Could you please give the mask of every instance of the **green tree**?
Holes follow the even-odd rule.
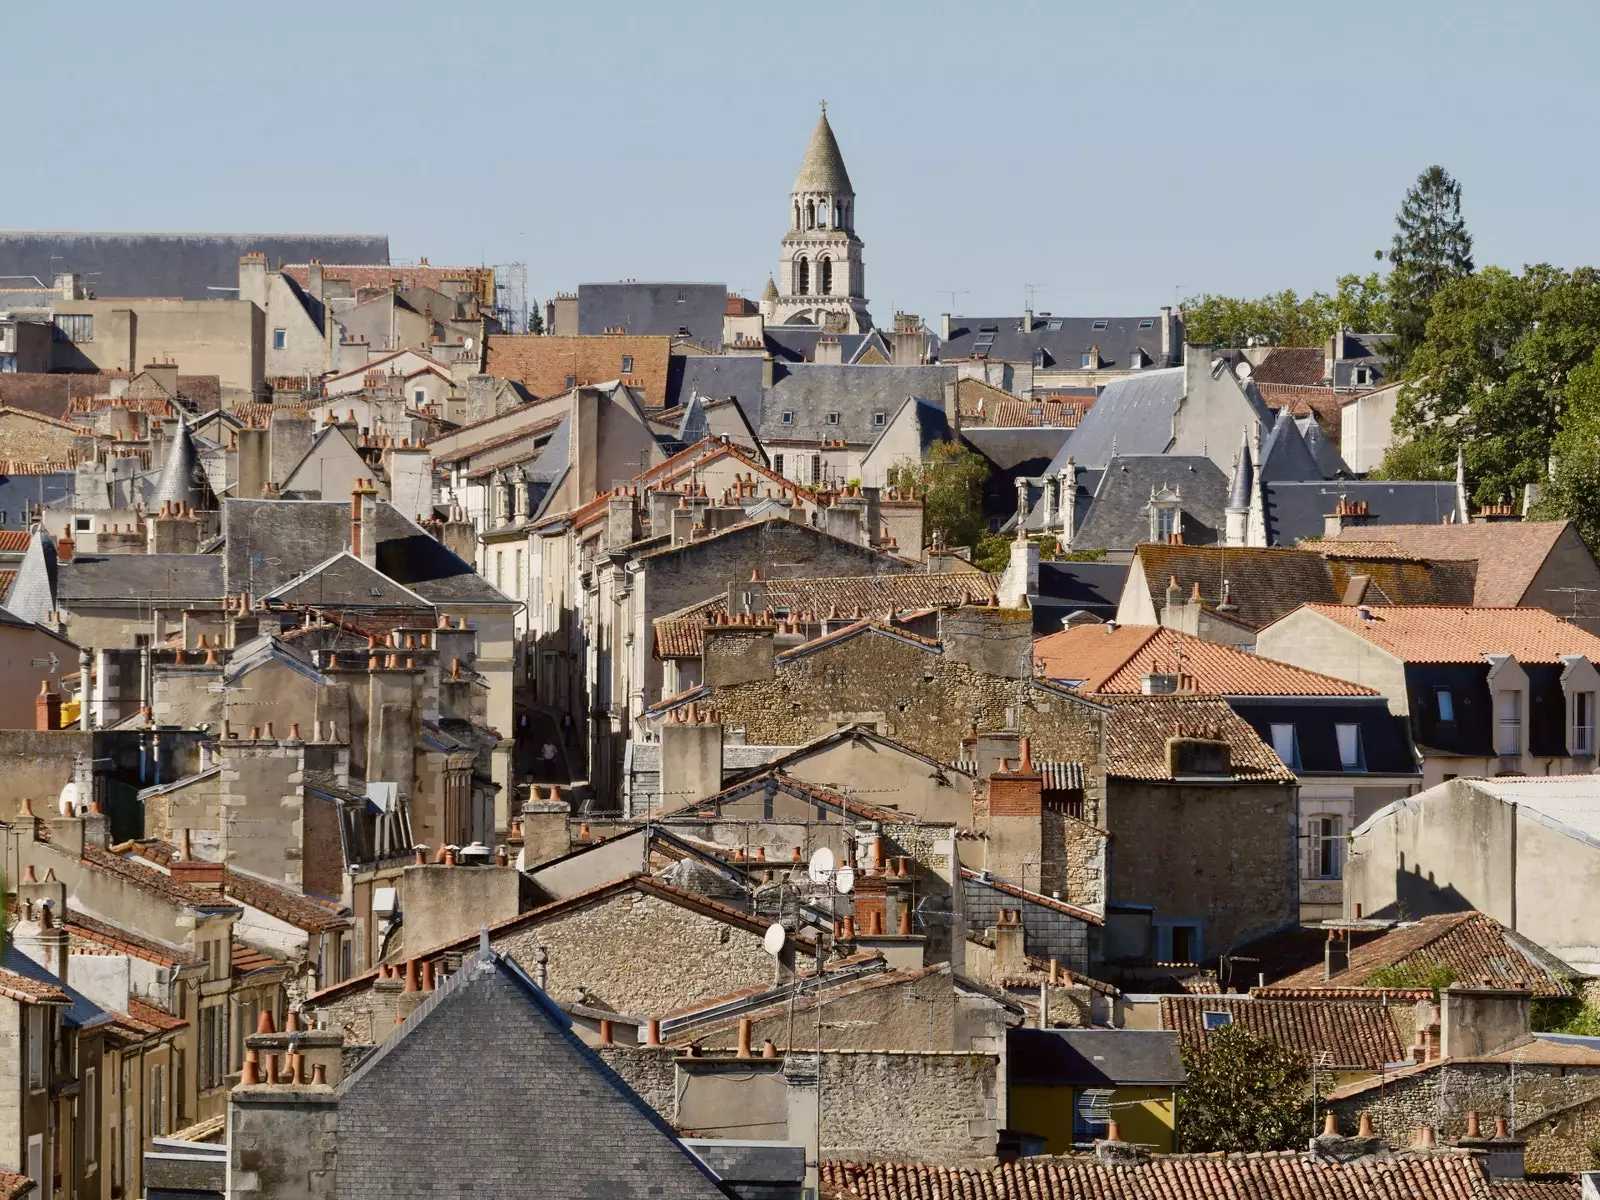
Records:
[[[1341,275],[1336,282],[1336,294],[1332,303],[1333,327],[1342,327],[1356,333],[1370,333],[1389,332],[1392,321],[1392,306],[1387,281],[1375,271],[1364,276],[1353,274]]]
[[[1461,186],[1441,167],[1435,164],[1426,169],[1406,195],[1396,221],[1398,227],[1387,256],[1391,266],[1388,287],[1395,339],[1392,351],[1396,364],[1403,367],[1424,339],[1434,297],[1449,283],[1473,273],[1472,240],[1461,214]]]
[[[1457,451],[1463,451],[1469,485],[1479,503],[1516,499],[1525,484],[1545,481],[1554,444],[1565,423],[1566,397],[1575,372],[1593,362],[1600,347],[1600,272],[1586,266],[1570,272],[1547,265],[1534,265],[1517,275],[1496,267],[1448,281],[1434,297],[1424,339],[1412,355],[1397,403],[1395,430],[1414,445],[1384,464],[1390,477],[1441,478],[1453,472]],[[1586,374],[1577,376],[1576,398],[1590,385]]]
[[[1600,471],[1600,356],[1572,370],[1565,390],[1561,429],[1553,440],[1551,469],[1535,514],[1543,518],[1572,520],[1589,546],[1600,546]]]
[[[942,441],[931,446],[926,461],[903,460],[889,468],[888,486],[904,491],[914,488],[924,501],[924,526],[928,535],[938,532],[949,546],[974,545],[986,530],[982,510],[983,489],[989,475],[989,464],[985,458],[958,442]]]
[[[527,325],[527,332],[531,334],[541,334],[545,333],[544,322],[541,307],[537,301],[533,300],[530,304]]]
[[[1430,988],[1437,992],[1451,986],[1457,979],[1457,972],[1450,965],[1442,963],[1412,963],[1379,967],[1363,981],[1363,986],[1375,988]]]
[[[1320,346],[1340,326],[1355,332],[1383,332],[1388,330],[1391,311],[1386,281],[1376,271],[1366,275],[1348,274],[1337,278],[1334,296],[1316,290],[1303,298],[1291,289],[1252,299],[1206,294],[1184,301],[1183,312],[1186,339],[1191,343],[1227,347],[1240,347],[1252,344],[1307,347]]]
[[[1313,1103],[1310,1069],[1300,1057],[1278,1043],[1252,1035],[1234,1023],[1213,1031],[1204,1049],[1185,1047],[1183,1054],[1188,1080],[1178,1094],[1177,1117],[1180,1151],[1191,1152],[1282,1150],[1301,1147],[1312,1133]]]

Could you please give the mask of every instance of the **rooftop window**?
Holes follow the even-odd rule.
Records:
[[[1056,332],[1061,330],[1063,326],[1063,319],[1053,319],[1048,322],[1047,327],[1048,331]]]
[[[826,423],[830,425],[837,425],[840,421],[840,413],[836,411],[826,413]]]
[[[1108,321],[1105,319],[1099,319],[1094,321],[1092,328],[1096,331],[1101,331],[1107,329],[1108,325]]]
[[[1233,1016],[1229,1011],[1203,1011],[1203,1018],[1204,1028],[1209,1031],[1229,1026],[1233,1023]]]
[[[792,411],[783,411],[780,416],[780,423],[786,425],[792,425],[794,414]]]
[[[1153,328],[1154,323],[1153,319],[1147,319],[1142,319],[1139,323],[1138,328],[1142,330]]]

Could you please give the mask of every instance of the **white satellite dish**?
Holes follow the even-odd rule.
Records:
[[[785,927],[780,923],[773,923],[766,929],[763,939],[764,949],[769,955],[776,956],[780,953],[786,944],[788,935]]]
[[[1235,375],[1241,380],[1246,380],[1250,378],[1252,374],[1252,365],[1246,360],[1241,360],[1235,367]]]
[[[839,869],[834,878],[834,884],[836,891],[840,894],[849,894],[853,889],[855,878],[855,870],[849,867]]]
[[[809,860],[808,875],[812,883],[819,885],[826,884],[835,867],[835,861],[833,853],[828,847],[821,847],[812,854]]]

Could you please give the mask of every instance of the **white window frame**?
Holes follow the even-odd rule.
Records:
[[[1523,753],[1522,718],[1522,692],[1518,689],[1506,689],[1495,692],[1496,720],[1496,743],[1497,753],[1502,756],[1517,756]]]
[[[1311,816],[1307,822],[1308,859],[1306,865],[1306,878],[1320,880],[1337,880],[1342,878],[1344,839],[1342,817],[1336,813],[1319,813]]]
[[[1452,689],[1445,687],[1435,687],[1434,691],[1435,695],[1436,709],[1440,723],[1455,724],[1454,699]]]
[[[1596,694],[1592,691],[1574,691],[1573,696],[1573,713],[1571,737],[1569,750],[1572,755],[1592,756],[1595,752],[1595,704]]]
[[[1362,772],[1366,770],[1360,724],[1350,723],[1337,723],[1335,729],[1341,769],[1347,772]],[[1347,753],[1347,736],[1349,744]]]
[[[273,350],[287,350],[287,328],[275,328],[272,335],[273,339]]]
[[[1293,770],[1301,767],[1300,759],[1297,726],[1291,723],[1271,723],[1269,727],[1272,748],[1286,766]],[[1283,739],[1286,735],[1289,753],[1285,755]]]
[[[82,1095],[84,1120],[85,1163],[91,1165],[98,1163],[101,1124],[98,1068],[89,1066],[85,1069]]]
[[[27,1078],[30,1091],[36,1092],[44,1090],[47,1082],[46,1076],[48,1031],[46,1009],[37,1005],[28,1005],[27,1010]]]

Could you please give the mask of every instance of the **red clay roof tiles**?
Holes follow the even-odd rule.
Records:
[[[1499,608],[1418,605],[1410,606],[1370,606],[1364,614],[1358,606],[1316,603],[1305,607],[1350,630],[1402,660],[1409,663],[1478,664],[1489,654],[1510,654],[1520,663],[1559,665],[1564,655],[1577,655],[1600,664],[1600,639],[1544,610],[1524,607]]]

